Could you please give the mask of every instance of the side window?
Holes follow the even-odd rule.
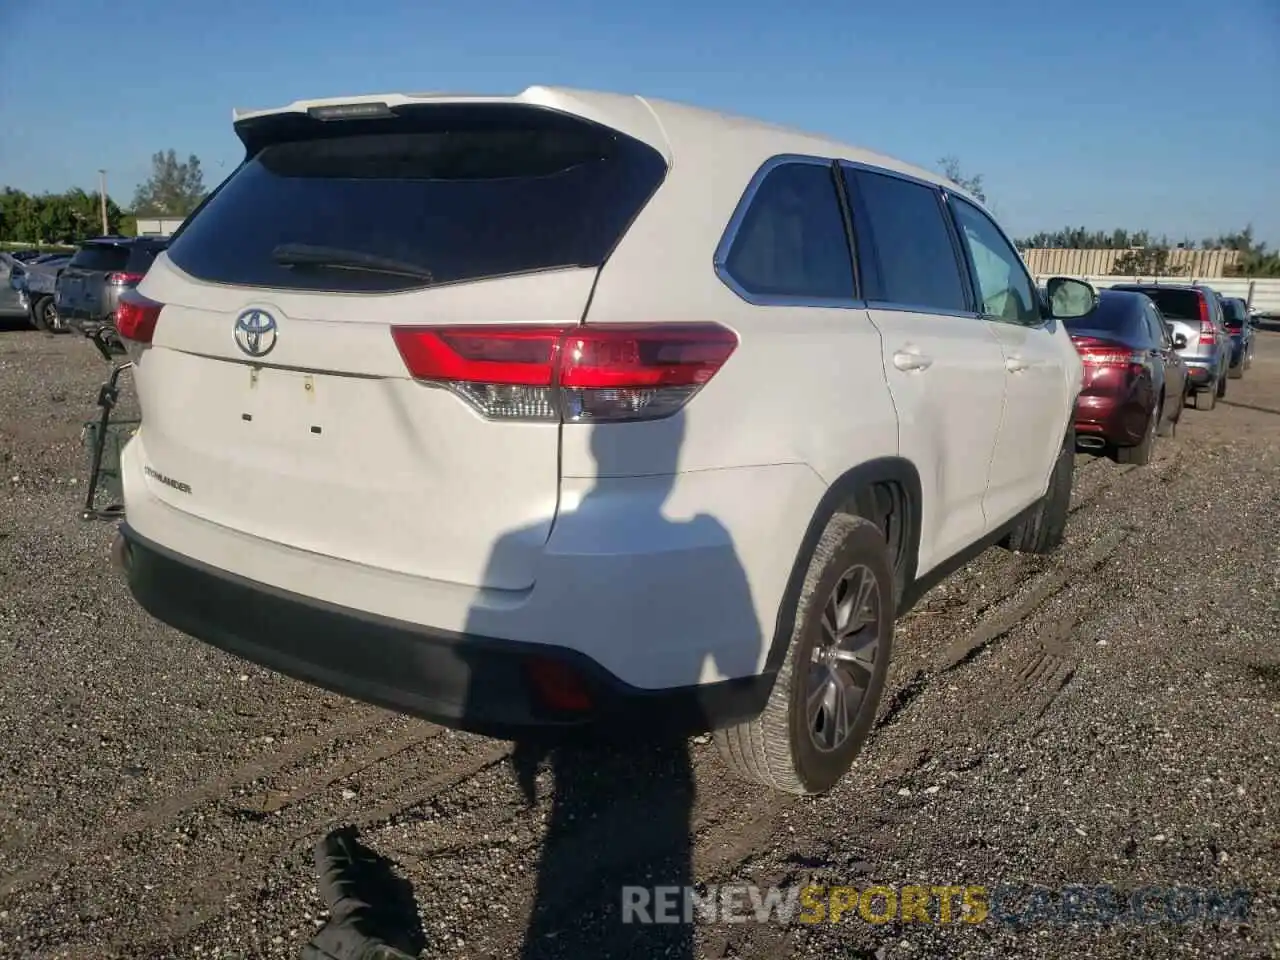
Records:
[[[815,299],[852,299],[854,295],[853,268],[841,208],[830,166],[798,162],[779,165],[764,175],[726,255],[723,268],[747,294]]]
[[[1153,346],[1164,349],[1168,346],[1167,339],[1167,334],[1162,321],[1155,309],[1150,304],[1144,304],[1144,310]]]
[[[1016,252],[988,217],[968,202],[953,196],[951,200],[959,230],[969,254],[982,311],[987,316],[1024,325],[1036,325],[1042,320],[1034,287]]]
[[[924,185],[892,176],[848,168],[844,172],[847,190],[854,207],[865,299],[958,313],[970,312],[955,250],[936,191]]]

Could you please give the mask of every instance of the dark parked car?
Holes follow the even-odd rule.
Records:
[[[1064,321],[1084,364],[1084,383],[1074,412],[1078,447],[1109,456],[1121,463],[1146,464],[1151,458],[1157,436],[1172,436],[1184,408],[1188,382],[1187,366],[1176,350],[1177,342],[1152,300],[1140,293],[1101,289],[1097,307],[1081,318]]]
[[[1218,399],[1226,394],[1230,354],[1230,337],[1226,329],[1219,296],[1212,288],[1201,284],[1122,284],[1111,289],[1143,293],[1153,301],[1166,321],[1172,325],[1174,334],[1181,334],[1187,342],[1177,350],[1187,363],[1196,409],[1211,410]]]
[[[1254,328],[1247,304],[1243,299],[1228,297],[1221,300],[1226,330],[1230,337],[1232,346],[1228,376],[1232,378],[1241,378],[1252,363],[1254,344]]]
[[[101,328],[114,326],[115,311],[121,294],[139,283],[155,258],[168,244],[168,238],[101,237],[83,242],[58,277],[55,296],[56,310],[71,326],[87,336],[91,336]]]

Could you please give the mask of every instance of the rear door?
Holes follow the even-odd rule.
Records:
[[[1001,345],[1006,409],[993,456],[985,509],[989,523],[994,527],[1010,519],[1043,495],[1062,442],[1071,405],[1071,387],[1065,366],[1064,333],[1044,319],[1035,285],[1011,242],[985,212],[957,195],[948,199],[966,257],[980,313]]]
[[[186,486],[186,491],[148,476],[149,493],[175,508],[228,528],[306,550],[419,577],[506,590],[528,589],[558,507],[560,426],[531,388],[491,387],[483,397],[413,380],[392,338],[393,325],[580,324],[600,265],[664,177],[666,162],[654,148],[589,121],[536,107],[507,104],[436,104],[402,107],[376,119],[316,120],[302,114],[274,115],[237,127],[251,157],[184,226],[139,285],[139,293],[164,304],[151,346],[138,358],[137,381],[145,415],[140,448],[150,471]]]
[[[1162,416],[1168,420],[1176,420],[1184,403],[1186,372],[1185,365],[1173,347],[1168,327],[1154,304],[1148,299],[1143,304],[1143,311],[1154,346],[1154,357],[1162,369],[1165,400]]]
[[[846,186],[854,214],[860,274],[871,320],[881,332],[885,371],[899,419],[900,453],[918,467],[923,488],[925,517],[920,548],[920,569],[927,570],[980,538],[989,526],[983,505],[993,452],[1005,406],[1005,382],[1001,346],[989,328],[972,310],[956,247],[938,191],[930,184],[876,170],[844,166]]]
[[[0,254],[0,313],[12,313],[21,312],[22,308],[20,301],[18,289],[13,282],[25,273],[24,266],[7,254]]]

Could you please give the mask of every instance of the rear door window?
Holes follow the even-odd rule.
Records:
[[[180,268],[200,279],[241,285],[372,293],[505,276],[555,268],[600,266],[665,176],[666,163],[656,149],[608,128],[549,110],[505,105],[437,105],[403,108],[395,118],[322,122],[294,114],[266,119],[268,126],[242,131],[254,156],[229,178],[173,239],[168,254]],[[296,263],[300,247],[312,259],[333,255],[330,263]]]
[[[725,256],[723,270],[747,296],[786,297],[805,300],[852,299],[854,295],[853,268],[842,213],[831,166],[825,163],[791,162],[773,167],[761,180]]]
[[[1244,325],[1246,312],[1243,303],[1234,299],[1223,300],[1224,323],[1228,329],[1237,330],[1242,329]]]
[[[72,258],[69,267],[91,271],[110,272],[123,270],[128,263],[129,252],[127,247],[108,244],[92,244],[80,248]]]
[[[945,220],[938,193],[926,185],[896,177],[853,168],[845,168],[846,185],[854,207],[865,299],[871,301],[944,312],[961,313],[970,312],[955,247]]]

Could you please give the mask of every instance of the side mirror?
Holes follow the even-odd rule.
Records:
[[[1051,317],[1057,319],[1073,319],[1085,316],[1096,308],[1099,301],[1098,289],[1086,281],[1069,277],[1053,277],[1046,282],[1046,291]]]
[[[1175,350],[1181,350],[1186,348],[1188,344],[1187,338],[1183,333],[1178,332],[1173,334],[1172,339],[1172,343]]]

